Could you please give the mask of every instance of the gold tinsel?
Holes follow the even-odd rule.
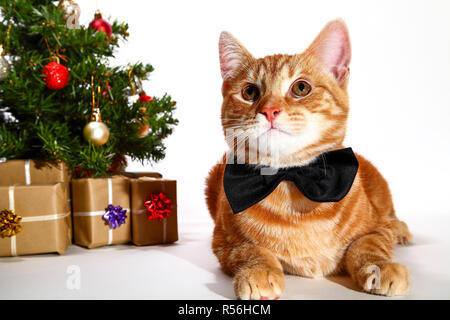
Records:
[[[22,230],[20,223],[22,219],[22,217],[14,213],[14,211],[5,209],[0,211],[0,235],[2,238],[6,237],[10,237],[15,235]]]

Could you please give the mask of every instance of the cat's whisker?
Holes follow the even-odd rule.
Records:
[[[226,115],[237,115],[242,117],[243,115],[241,113],[232,111],[228,111],[227,110]]]
[[[247,136],[247,134],[245,130],[240,130],[242,128],[236,128],[239,129],[239,130],[230,130],[235,128],[225,128],[227,129],[231,129],[226,133],[228,134],[235,137],[238,136]]]
[[[255,122],[255,121],[250,120],[252,119],[222,119],[222,122],[238,122],[242,123]]]
[[[222,122],[226,122],[239,123],[256,123],[256,121],[246,120],[237,120],[225,119],[227,120],[222,120]]]
[[[243,126],[239,125],[237,126],[224,126],[224,129],[228,130],[237,131],[241,131],[245,130],[243,128]]]
[[[256,124],[245,124],[241,125],[224,125],[223,127],[226,129],[241,129],[245,131],[250,130],[252,130],[256,128]]]
[[[228,123],[224,123],[223,126],[239,126],[243,127],[251,125],[252,126],[256,125],[255,123],[241,122],[232,122]]]
[[[235,140],[238,142],[244,140],[248,140],[248,135],[229,135],[231,136],[227,136],[226,139],[227,141],[231,142]]]
[[[221,119],[251,119],[248,117],[246,117],[242,115],[234,117],[226,116],[228,117],[221,117]]]
[[[240,119],[245,118],[251,118],[247,115],[245,115],[236,113],[234,114],[230,114],[224,115],[220,118],[242,118]]]
[[[254,129],[253,127],[247,127],[247,130],[236,130],[232,132],[231,131],[227,137],[227,139],[243,138],[248,138],[248,131]]]

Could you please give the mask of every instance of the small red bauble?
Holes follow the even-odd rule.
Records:
[[[105,96],[106,94],[106,98],[110,98],[109,97],[108,91],[112,88],[111,87],[110,85],[107,85],[107,88],[103,89],[102,94],[103,95]]]
[[[139,101],[143,103],[146,102],[150,102],[154,99],[152,97],[147,95],[144,93],[142,94],[140,94],[139,99]]]
[[[101,13],[96,13],[94,17],[94,20],[90,23],[89,27],[97,31],[101,31],[105,33],[109,39],[112,33],[112,28],[110,24],[105,20],[102,17]]]
[[[42,72],[45,76],[43,80],[46,84],[47,87],[53,90],[57,90],[61,89],[65,87],[69,81],[69,72],[65,66],[57,62],[51,62],[45,66]]]
[[[90,170],[86,170],[80,165],[76,167],[75,168],[75,176],[77,177],[81,177],[91,175],[93,172],[93,170],[89,169]]]

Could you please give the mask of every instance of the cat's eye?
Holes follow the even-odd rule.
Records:
[[[296,80],[291,87],[291,91],[295,98],[300,98],[304,97],[309,94],[311,90],[311,86],[307,81],[303,80]]]
[[[252,84],[248,84],[242,89],[242,93],[241,93],[244,100],[254,102],[252,101],[256,101],[259,98],[260,94],[259,90],[256,86]]]

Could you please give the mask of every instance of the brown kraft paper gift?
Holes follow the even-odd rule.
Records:
[[[171,243],[178,240],[177,215],[177,205],[176,184],[175,180],[162,179],[146,177],[131,180],[131,201],[132,229],[133,243],[138,246]],[[157,219],[149,220],[146,208],[143,203],[148,200],[150,194],[155,192],[163,192],[172,202],[171,211],[170,215],[161,221]]]
[[[128,178],[119,176],[114,176],[110,178],[90,178],[72,179],[72,186],[73,219],[74,227],[74,242],[79,245],[89,248],[93,248],[113,244],[121,244],[131,242],[130,202],[130,183]],[[110,228],[109,224],[102,218],[109,203],[115,206],[120,206],[127,211],[127,216],[125,223],[114,229]]]
[[[44,162],[32,160],[8,160],[4,162],[0,162],[0,186],[7,186],[15,184],[42,184],[62,182],[69,182],[71,177],[70,171],[66,165],[60,162],[56,165],[49,164],[48,162]]]
[[[22,217],[21,225],[22,231],[11,237],[0,238],[0,256],[10,256],[57,252],[62,255],[71,243],[72,235],[72,228],[70,210],[70,205],[68,201],[68,183],[53,183],[55,184],[0,186],[0,210],[7,209],[12,210],[18,215]]]

